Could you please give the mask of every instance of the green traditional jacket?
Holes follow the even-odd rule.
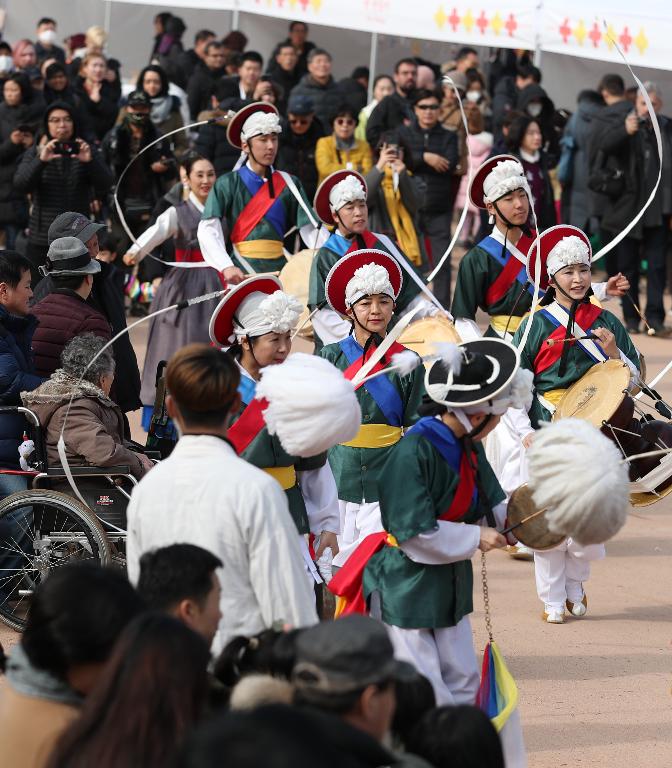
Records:
[[[273,468],[294,466],[296,472],[318,469],[326,464],[327,458],[326,452],[310,458],[301,458],[292,456],[284,450],[277,435],[271,435],[265,425],[242,453],[241,457],[253,465],[263,470]],[[310,533],[309,522],[305,502],[298,479],[296,485],[289,489],[285,490],[290,513],[299,533],[304,534]],[[240,391],[245,400],[254,391],[254,387],[248,384],[253,381],[241,368],[241,382],[245,378],[247,386],[243,386]],[[246,408],[245,404],[241,402],[241,406],[232,424],[235,424]]]
[[[336,230],[331,235],[327,241],[318,251],[312,263],[309,281],[308,305],[312,311],[325,301],[325,285],[327,276],[332,267],[345,255],[352,245],[353,240],[343,236]],[[396,311],[391,328],[399,316],[420,293],[420,288],[406,273],[402,267],[402,287],[396,302]],[[372,244],[367,246],[363,239],[356,248],[372,247],[389,253],[388,249],[376,238],[374,233],[366,232],[365,239]],[[316,334],[315,339],[317,352],[321,348],[322,343]]]
[[[553,390],[568,388],[589,371],[596,363],[579,344],[574,343],[570,344],[567,360],[566,370],[562,378],[559,373],[560,359],[544,370],[539,372],[535,368],[535,361],[546,340],[557,327],[542,311],[537,311],[532,318],[532,327],[524,349],[520,350],[521,354],[521,366],[533,372],[535,392],[542,395]],[[614,334],[618,348],[639,369],[639,356],[626,330],[619,320],[609,311],[603,309],[590,328],[606,328]],[[541,422],[551,421],[552,414],[534,397],[529,413],[531,424],[536,430]],[[527,317],[513,337],[512,344],[519,347],[526,325],[531,319]],[[588,333],[589,328],[581,327]]]
[[[378,481],[385,459],[394,446],[383,448],[358,448],[342,445],[338,445],[329,450],[328,459],[336,482],[339,500],[357,503],[378,501]],[[411,426],[418,418],[417,411],[424,393],[424,368],[420,366],[407,375],[400,376],[396,371],[386,375],[399,393],[403,406],[403,427]],[[362,411],[362,424],[388,424],[387,419],[367,390],[365,385],[355,391]],[[319,354],[344,372],[351,366],[338,342],[324,347]],[[362,353],[363,349],[357,344]]]
[[[208,196],[202,216],[203,219],[218,218],[222,220],[222,225],[228,245],[230,246],[230,235],[237,220],[254,195],[243,177],[248,179],[253,189],[260,184],[260,178],[244,165],[240,170],[224,174],[218,178]],[[257,240],[274,240],[282,244],[285,234],[294,226],[300,228],[311,223],[306,214],[289,188],[286,185],[269,211],[259,222],[245,239],[246,242]],[[281,270],[286,263],[285,257],[262,259],[243,256],[255,272],[272,272]],[[291,176],[299,192],[308,207],[312,210],[300,181],[296,177]],[[237,266],[242,267],[232,250],[232,259]]]
[[[364,596],[368,600],[375,591],[380,597],[382,619],[385,623],[404,628],[438,628],[455,626],[465,616],[472,612],[473,577],[471,560],[439,565],[429,565],[413,562],[400,547],[386,546],[369,560],[364,573],[363,584]],[[459,473],[451,467],[429,440],[411,430],[388,454],[380,475],[380,502],[383,527],[400,543],[435,529],[439,518],[450,508],[460,480]],[[491,509],[506,498],[487,460],[482,445],[478,442],[475,447],[477,453],[479,480],[488,500],[480,498],[472,502],[467,512],[459,522],[476,524]],[[454,442],[451,430],[444,425]]]
[[[476,245],[464,255],[459,265],[451,307],[451,311],[454,317],[475,320],[478,308],[490,316],[499,315],[509,315],[515,309],[515,316],[522,317],[529,311],[533,298],[527,290],[521,295],[522,284],[515,280],[503,296],[491,304],[486,299],[488,290],[502,273],[503,267],[484,249]],[[516,306],[516,300],[520,294],[520,298]]]

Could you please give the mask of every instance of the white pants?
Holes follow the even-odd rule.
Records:
[[[338,500],[340,516],[340,535],[338,536],[339,552],[333,561],[333,566],[342,567],[348,558],[366,536],[383,531],[379,502],[366,502],[356,503]]]
[[[508,498],[514,490],[527,481],[526,450],[523,445],[520,436],[520,428],[518,424],[520,416],[515,410],[509,409],[502,417],[498,425],[487,437],[484,443],[486,455],[495,475]]]
[[[437,706],[465,704],[474,705],[479,686],[479,668],[474,648],[471,625],[468,617],[464,617],[455,627],[432,629],[406,629],[389,625],[385,625],[394,647],[395,657],[413,664],[417,670],[431,681],[436,696]]]
[[[565,602],[568,598],[572,602],[580,602],[583,595],[582,582],[587,581],[590,575],[590,561],[603,558],[606,553],[604,544],[582,546],[569,537],[558,546],[550,550],[534,552],[535,572],[537,592],[540,600],[549,607],[560,611],[564,610]]]

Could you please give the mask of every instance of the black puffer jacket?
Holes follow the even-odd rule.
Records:
[[[101,99],[95,103],[90,97],[84,86],[84,78],[80,77],[76,81],[74,90],[80,101],[81,109],[90,128],[98,141],[102,141],[106,133],[111,129],[115,122],[119,111],[120,91],[119,86],[114,83],[104,81],[101,87]]]
[[[309,200],[313,200],[317,188],[318,178],[318,173],[315,161],[315,150],[318,139],[326,135],[318,118],[314,118],[313,122],[307,132],[301,135],[294,134],[283,120],[283,129],[279,139],[279,149],[277,159],[277,166],[279,170],[286,171],[298,177],[302,183],[304,189]]]
[[[329,125],[330,119],[335,111],[345,102],[345,95],[334,79],[330,77],[329,81],[324,85],[318,83],[308,74],[301,78],[299,82],[292,90],[290,96],[295,95],[309,96],[312,100],[315,114],[323,125]]]
[[[223,123],[216,122],[200,127],[194,147],[195,151],[212,162],[218,177],[224,173],[232,170],[240,156],[240,151],[228,142],[226,135],[227,129]],[[221,100],[219,110],[206,110],[198,114],[198,121],[207,120],[222,116],[228,110],[238,111],[246,102],[237,97],[232,97]]]
[[[449,204],[453,182],[453,171],[458,163],[459,155],[457,133],[444,128],[439,123],[430,130],[422,130],[415,119],[412,125],[398,129],[400,138],[406,142],[411,149],[414,173],[421,181],[421,189],[424,185],[424,193],[420,199],[420,210],[424,213],[449,213],[450,209]],[[436,153],[450,162],[450,169],[444,173],[437,172],[423,160],[424,152]]]
[[[14,176],[14,187],[19,194],[31,194],[33,204],[29,221],[29,241],[45,247],[48,243],[47,233],[50,225],[57,215],[64,211],[76,211],[89,217],[91,200],[105,198],[113,182],[112,173],[103,160],[98,150],[92,147],[92,160],[85,164],[75,158],[65,157],[55,158],[49,162],[42,162],[35,146],[25,152]],[[47,122],[49,114],[56,109],[66,110],[75,120],[75,137],[77,134],[76,116],[71,106],[63,102],[53,102],[46,111],[44,117],[45,133],[48,137]]]

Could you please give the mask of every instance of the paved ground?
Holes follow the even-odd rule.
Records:
[[[488,556],[489,582],[495,636],[520,689],[520,707],[531,768],[557,768],[561,766],[587,766],[597,768],[668,768],[672,763],[672,496],[667,500],[632,514],[624,530],[607,545],[608,558],[594,565],[593,576],[587,586],[589,613],[585,619],[569,621],[561,626],[546,625],[540,618],[541,605],[536,598],[532,564],[514,561],[500,551]],[[672,356],[672,341],[639,336],[634,340],[646,355],[650,379]],[[475,559],[474,631],[477,648],[482,648],[487,639],[483,618],[479,558]],[[16,634],[0,626],[0,640],[6,647],[16,641]],[[672,373],[659,389],[672,402]],[[133,335],[138,351],[142,353],[145,333],[143,326]]]

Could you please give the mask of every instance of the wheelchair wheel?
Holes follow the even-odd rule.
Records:
[[[105,565],[111,560],[110,546],[104,530],[95,515],[77,500],[59,492],[47,490],[30,490],[9,495],[0,504],[0,620],[19,631],[24,629],[32,595],[36,587],[54,569],[73,562],[89,560]]]

